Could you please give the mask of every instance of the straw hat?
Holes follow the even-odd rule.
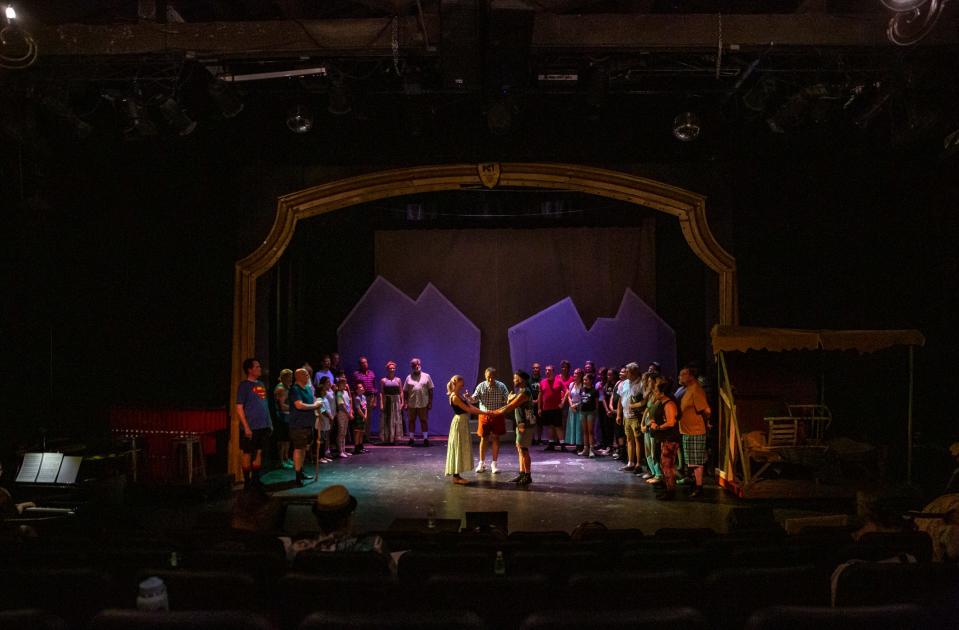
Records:
[[[351,495],[346,487],[342,485],[332,485],[322,490],[317,496],[313,508],[315,512],[329,512],[346,511],[351,512],[356,508],[357,502],[355,498]]]

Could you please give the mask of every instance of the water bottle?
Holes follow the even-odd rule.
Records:
[[[137,597],[137,609],[143,611],[169,611],[169,605],[167,592],[165,584],[161,578],[157,577],[150,577],[139,583],[139,593]]]
[[[428,529],[436,529],[436,512],[434,506],[430,505],[427,512],[427,525]]]
[[[495,575],[500,576],[504,576],[506,572],[506,568],[505,559],[502,551],[497,551],[494,564],[494,571]]]

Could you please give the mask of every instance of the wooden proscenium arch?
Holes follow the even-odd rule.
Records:
[[[490,163],[419,166],[364,174],[319,185],[279,198],[274,223],[265,241],[250,255],[237,262],[235,272],[231,393],[230,392],[231,430],[228,471],[236,477],[240,474],[238,420],[232,398],[242,376],[242,360],[254,354],[256,279],[275,265],[291,241],[298,221],[343,208],[386,198],[422,193],[482,187],[540,188],[578,192],[625,201],[672,215],[679,220],[683,235],[694,253],[719,276],[719,325],[737,325],[738,317],[735,259],[719,245],[708,227],[703,196],[660,182],[620,172],[579,165],[532,163]]]

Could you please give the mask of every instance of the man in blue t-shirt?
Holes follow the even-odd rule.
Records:
[[[262,453],[269,443],[272,427],[267,398],[267,387],[259,380],[262,370],[259,360],[252,358],[244,359],[243,368],[246,378],[239,383],[236,399],[236,407],[240,425],[240,447],[242,451],[242,468],[245,487],[260,483],[259,476],[262,465]]]

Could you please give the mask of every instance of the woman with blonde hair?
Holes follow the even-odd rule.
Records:
[[[479,414],[483,412],[468,402],[462,393],[464,386],[464,381],[462,375],[454,375],[447,384],[446,390],[450,405],[454,414],[449,431],[445,472],[445,476],[452,476],[452,483],[459,485],[467,485],[469,481],[461,477],[460,473],[473,469],[473,459],[471,439],[469,431],[469,414]]]

